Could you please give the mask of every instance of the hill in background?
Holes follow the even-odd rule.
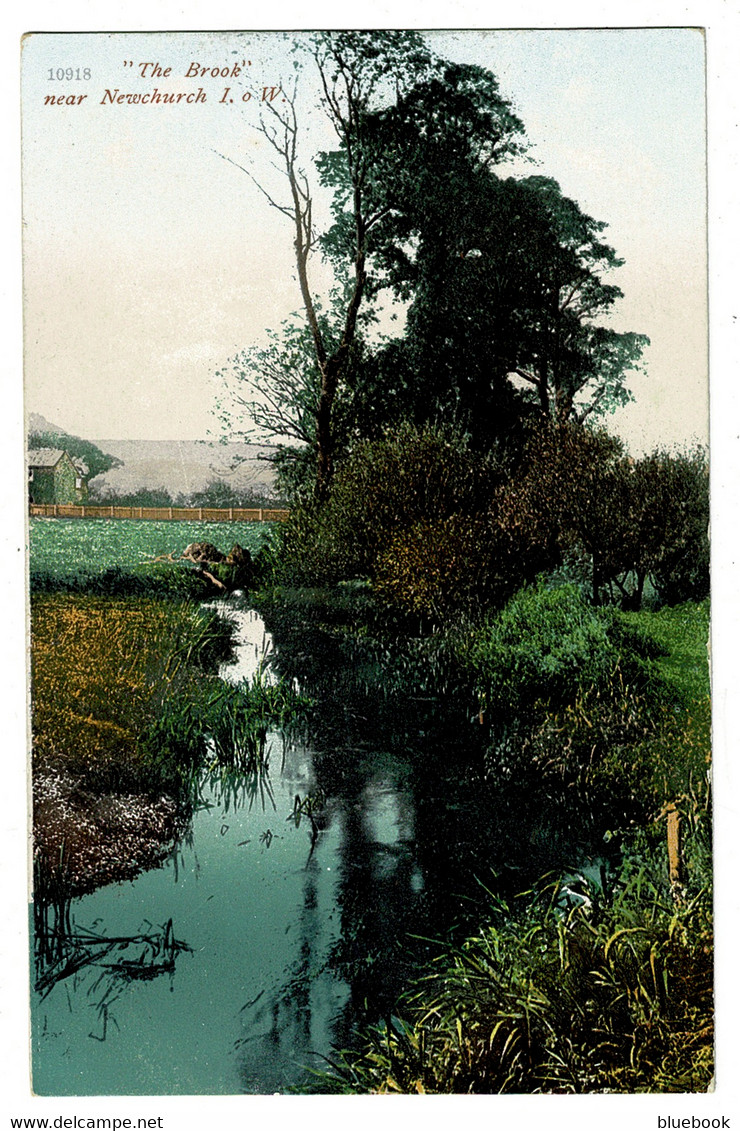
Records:
[[[28,422],[29,446],[52,446],[64,448],[74,455],[82,455],[93,472],[98,461],[89,458],[92,449],[107,457],[104,470],[89,479],[90,496],[104,498],[134,495],[138,492],[164,489],[172,498],[193,496],[218,482],[238,494],[275,499],[274,473],[268,458],[274,449],[270,446],[206,441],[92,439],[82,440],[35,413],[30,413]]]
[[[267,446],[203,441],[165,441],[100,439],[95,441],[102,449],[121,461],[121,465],[97,477],[90,485],[96,494],[129,495],[141,490],[155,490],[164,486],[174,498],[180,495],[187,497],[203,490],[216,479],[239,493],[274,496],[274,473],[268,459],[273,449]]]

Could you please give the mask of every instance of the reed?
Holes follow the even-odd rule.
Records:
[[[272,730],[282,730],[295,725],[301,713],[307,706],[307,700],[299,695],[288,681],[268,682],[263,671],[259,671],[250,679],[234,685],[218,682],[211,687],[202,703],[202,726],[209,736],[217,765],[251,773],[267,767],[267,734]]]
[[[368,1032],[360,1049],[343,1053],[318,1078],[320,1090],[344,1093],[546,1093],[707,1091],[713,1072],[712,897],[701,819],[693,823],[689,884],[677,899],[669,884],[664,850],[656,844],[635,844],[610,890],[582,881],[579,893],[561,884],[522,896],[523,909],[498,903],[489,914],[489,922],[459,944],[444,944],[437,960],[400,1001],[395,1014]]]

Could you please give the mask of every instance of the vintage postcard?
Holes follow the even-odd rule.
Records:
[[[711,1096],[715,1085],[711,706],[709,674],[709,467],[705,33],[697,27],[571,29],[29,33],[22,42],[22,159],[32,826],[30,917],[31,1088],[36,1097],[655,1094],[673,1099],[660,1118],[679,1118],[676,1096]]]

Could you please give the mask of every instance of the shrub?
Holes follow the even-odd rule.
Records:
[[[494,475],[490,463],[470,452],[464,439],[447,427],[416,428],[407,424],[381,440],[361,442],[336,470],[330,497],[323,506],[299,508],[291,518],[286,531],[283,556],[283,579],[296,584],[313,585],[374,574],[378,556],[387,546],[390,539],[424,521],[442,522],[454,515],[472,516],[485,508]]]
[[[392,536],[388,544],[378,555],[375,566],[375,588],[381,596],[409,611],[428,617],[439,618],[452,611],[460,609],[471,610],[493,601],[499,604],[507,587],[507,579],[496,570],[490,526],[481,518],[454,515],[446,519],[435,521],[425,520]]]
[[[639,538],[651,578],[662,601],[670,605],[705,599],[709,592],[710,570],[709,532],[709,471],[706,455],[701,448],[689,453],[670,454],[659,451],[639,462],[635,470],[640,486]]]
[[[614,610],[593,608],[575,586],[549,587],[542,580],[522,590],[473,637],[468,660],[477,669],[480,694],[495,715],[503,719],[515,719],[527,713],[537,702],[556,707],[573,701],[580,689],[589,686],[603,686],[620,665],[627,665],[633,675],[645,678],[644,658],[655,650],[636,631],[629,642]]]

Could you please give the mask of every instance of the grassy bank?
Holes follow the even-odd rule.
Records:
[[[177,767],[171,758],[153,758],[147,740],[160,714],[171,702],[180,704],[179,744],[188,741],[186,723],[189,706],[199,697],[198,673],[229,652],[231,629],[214,615],[190,604],[46,594],[32,600],[31,623],[33,709],[32,714],[35,853],[73,891],[95,886],[105,880],[122,878],[158,861],[183,819],[177,785]]]
[[[710,694],[709,641],[710,616],[709,599],[699,602],[688,602],[675,606],[667,606],[657,611],[647,611],[623,613],[622,617],[625,623],[635,626],[651,636],[662,649],[664,654],[658,659],[658,668],[661,676],[669,687],[673,698],[688,705]]]
[[[707,1091],[713,1075],[713,1006],[711,862],[704,819],[694,820],[686,850],[689,863],[687,885],[678,899],[669,887],[664,850],[659,843],[635,836],[619,875],[608,885],[555,886],[520,898],[518,906],[493,906],[487,923],[457,944],[440,945],[439,957],[399,1002],[394,1017],[366,1033],[364,1046],[342,1055],[321,1079],[321,1089],[343,1093],[616,1093]]]
[[[34,596],[31,609],[34,836],[37,861],[71,894],[126,877],[159,862],[188,818],[192,784],[208,756],[225,766],[248,772],[258,771],[267,728],[288,721],[297,699],[285,687],[263,687],[259,681],[228,688],[214,674],[217,664],[231,654],[232,626],[212,609],[181,601],[46,594]]]

